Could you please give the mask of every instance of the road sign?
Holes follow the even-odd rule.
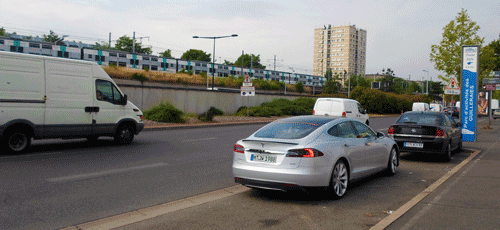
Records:
[[[475,142],[477,133],[477,96],[478,88],[479,50],[479,46],[462,46],[462,78],[461,97],[461,101],[462,107],[460,116],[462,124],[462,141],[469,142]]]
[[[497,89],[497,85],[495,84],[484,84],[483,87],[484,90],[495,90]]]
[[[241,86],[252,86],[252,82],[243,82],[243,85]]]
[[[483,78],[482,83],[483,84],[500,84],[500,78]]]
[[[255,96],[255,91],[251,90],[247,91],[241,91],[241,96]]]
[[[255,87],[245,87],[243,86],[239,88],[241,89],[239,90],[244,91],[255,91]]]
[[[496,90],[500,90],[500,84],[497,84],[496,86]]]
[[[447,87],[445,88],[450,89],[460,89],[460,87],[456,79],[452,77],[448,83]]]
[[[455,95],[460,95],[460,89],[445,89],[444,93],[446,94]]]
[[[251,83],[251,79],[250,78],[247,74],[244,79],[244,82],[249,83]]]

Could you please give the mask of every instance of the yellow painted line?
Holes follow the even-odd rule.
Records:
[[[116,228],[146,220],[169,213],[203,204],[251,190],[243,185],[237,185],[228,188],[222,189],[175,201],[133,211],[85,223],[67,227],[60,230],[63,230],[104,230]]]
[[[433,192],[437,188],[446,181],[457,172],[476,157],[482,150],[471,149],[467,149],[474,151],[470,156],[445,174],[445,175],[436,181],[424,190],[402,206],[395,211],[391,214],[383,219],[374,226],[369,229],[371,230],[381,230],[387,227],[408,211],[419,202],[429,194]]]

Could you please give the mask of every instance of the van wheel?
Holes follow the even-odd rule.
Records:
[[[4,136],[3,145],[7,147],[7,152],[10,153],[15,154],[19,154],[25,152],[28,147],[30,146],[31,142],[31,136],[26,132],[21,129],[22,130],[11,131],[7,132]]]
[[[134,137],[133,131],[131,127],[127,125],[123,125],[118,128],[114,137],[114,141],[119,144],[123,144],[124,145],[129,144],[133,141]]]

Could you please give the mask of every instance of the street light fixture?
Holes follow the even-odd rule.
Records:
[[[214,90],[214,84],[215,66],[215,40],[221,38],[232,37],[236,37],[239,35],[235,34],[231,34],[233,35],[223,36],[207,37],[193,36],[193,38],[197,38],[212,39],[214,40],[213,56],[212,67],[212,90]],[[208,85],[207,83],[207,87],[208,89]]]

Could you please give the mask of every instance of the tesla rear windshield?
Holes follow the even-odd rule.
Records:
[[[298,123],[297,121],[292,123],[272,123],[266,126],[262,129],[257,132],[254,136],[256,137],[265,138],[290,139],[297,139],[304,138],[323,124],[303,122]]]
[[[398,119],[396,123],[399,124],[408,124],[427,125],[439,125],[440,123],[441,118],[439,115],[429,114],[416,113],[414,114],[405,114],[403,115]]]

